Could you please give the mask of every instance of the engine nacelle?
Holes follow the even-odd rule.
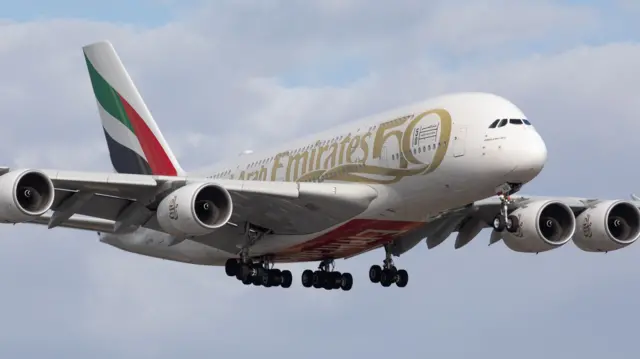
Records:
[[[599,202],[581,213],[577,218],[577,222],[579,227],[574,236],[573,241],[577,247],[584,251],[591,252],[605,252],[612,251],[623,248],[635,242],[640,235],[640,212],[636,206],[628,202],[619,200],[608,200]]]
[[[39,171],[33,170],[15,170],[0,176],[0,222],[9,223],[20,223],[31,219],[40,216],[50,210],[55,198],[55,188],[50,178],[45,174]]]
[[[231,217],[233,208],[232,199],[228,191],[219,185],[211,183],[196,183],[179,188],[170,194],[161,201],[157,210],[156,214],[159,225],[165,232],[179,238],[191,237],[209,234],[227,223]]]
[[[526,204],[522,207],[515,210],[509,215],[515,215],[519,220],[519,226],[517,231],[513,233],[507,231],[503,231],[503,239],[508,248],[514,251],[530,253],[537,253],[546,251],[560,247],[566,244],[574,234],[576,227],[576,221],[574,213],[566,204],[556,201],[548,200],[546,201],[536,201]]]

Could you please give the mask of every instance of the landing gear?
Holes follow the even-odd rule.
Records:
[[[349,273],[341,273],[333,270],[335,266],[333,260],[323,260],[319,265],[318,270],[314,271],[308,269],[303,272],[301,278],[303,286],[307,288],[313,287],[317,289],[323,288],[326,290],[341,289],[348,292],[353,286],[353,276]]]
[[[519,218],[514,215],[509,215],[508,207],[512,202],[510,195],[518,189],[513,187],[509,184],[504,184],[496,189],[499,198],[501,202],[500,214],[495,217],[492,222],[492,226],[495,231],[500,232],[504,231],[505,229],[509,232],[514,233],[518,231],[520,224]]]
[[[371,266],[369,273],[369,278],[372,283],[379,283],[384,287],[388,287],[394,283],[399,287],[405,287],[408,283],[409,278],[406,270],[396,268],[393,262],[389,243],[384,246],[385,250],[385,259],[382,266],[376,265]]]
[[[289,288],[292,283],[292,273],[288,270],[282,270],[273,268],[269,261],[263,260],[257,263],[252,262],[252,261],[244,263],[232,258],[227,260],[225,264],[225,271],[227,275],[231,277],[235,276],[240,281],[246,285],[252,284],[256,286],[273,287],[279,286],[283,288]]]
[[[245,234],[247,241],[241,249],[239,260],[232,258],[227,260],[225,264],[225,272],[230,277],[234,276],[245,285],[251,285],[268,287],[279,286],[283,288],[289,288],[292,283],[292,273],[288,270],[281,270],[274,268],[272,262],[267,258],[263,258],[256,263],[249,255],[249,248],[266,235],[269,230],[246,223],[245,230]]]

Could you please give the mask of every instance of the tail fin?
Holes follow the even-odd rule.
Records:
[[[91,44],[83,47],[84,54],[93,90],[97,103],[113,167],[119,173],[164,175],[169,176],[180,175],[184,173],[174,155],[169,147],[137,89],[113,47],[109,42],[104,41]]]

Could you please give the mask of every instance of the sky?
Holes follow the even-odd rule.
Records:
[[[111,171],[110,162],[80,47],[104,39],[112,41],[184,168],[193,170],[247,149],[259,150],[295,136],[448,92],[485,91],[503,95],[521,108],[545,139],[550,155],[543,173],[522,190],[525,194],[627,199],[632,192],[639,192],[640,72],[639,5],[634,1],[489,0],[485,1],[370,0],[112,1],[1,1],[0,38],[0,164],[6,166]],[[383,288],[368,282],[368,268],[384,259],[382,250],[337,263],[337,270],[353,272],[355,284],[351,292],[307,290],[299,285],[299,273],[317,263],[283,266],[294,271],[295,284],[289,290],[246,287],[225,275],[223,268],[186,265],[127,253],[99,242],[95,233],[26,225],[1,225],[0,236],[0,357],[95,358],[158,358],[268,355],[285,359],[361,355],[368,358],[439,356],[449,358],[633,358],[640,350],[635,333],[640,318],[637,299],[640,295],[640,244],[604,255],[580,252],[573,244],[537,256],[511,252],[501,243],[488,247],[489,231],[485,231],[464,248],[454,251],[452,238],[430,251],[423,243],[395,261],[410,272],[408,288]]]

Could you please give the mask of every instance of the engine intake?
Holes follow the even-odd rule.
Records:
[[[573,241],[579,249],[589,252],[605,252],[617,250],[625,247],[635,242],[640,236],[640,210],[630,202],[617,200],[611,200],[607,201],[602,201],[588,208],[576,218],[580,227],[574,236]]]
[[[564,245],[570,240],[574,233],[576,228],[576,220],[573,212],[565,203],[549,200],[547,201],[536,201],[526,204],[522,207],[515,210],[510,214],[517,216],[519,220],[519,228],[515,233],[503,232],[503,239],[506,245],[511,249],[518,252],[537,253],[546,251],[557,248]]]
[[[232,214],[233,209],[232,198],[226,189],[216,184],[210,183],[196,183],[179,188],[170,194],[161,201],[156,214],[159,225],[165,232],[180,238],[191,237],[209,234],[228,222]]]
[[[0,221],[7,223],[17,223],[26,221],[39,216],[50,210],[55,198],[55,189],[53,183],[47,175],[39,171],[31,170],[15,170],[0,176]]]

